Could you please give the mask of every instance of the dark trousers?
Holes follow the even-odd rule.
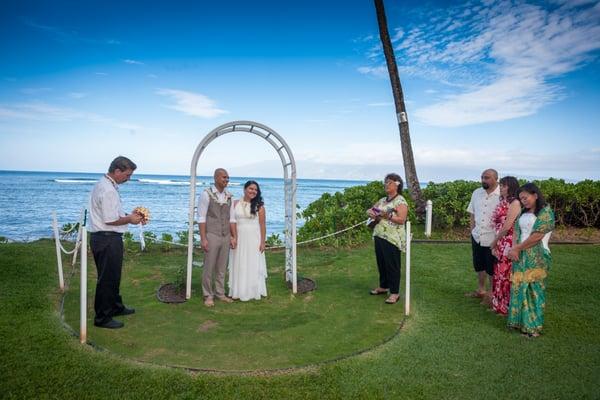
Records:
[[[401,252],[397,247],[386,240],[375,236],[374,239],[375,254],[379,273],[379,287],[389,289],[391,294],[398,294],[399,292],[401,265]]]
[[[123,256],[123,243],[121,234],[105,232],[91,233],[90,244],[97,270],[97,282],[94,305],[95,311],[95,324],[101,324],[110,320],[115,313],[122,311],[124,307],[120,293],[120,286]]]

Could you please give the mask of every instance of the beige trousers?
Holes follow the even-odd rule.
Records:
[[[209,251],[205,252],[202,279],[202,288],[204,297],[220,297],[225,296],[225,291],[224,287],[225,275],[228,264],[228,260],[230,248],[230,235],[223,236],[217,235],[207,232],[207,236]],[[213,280],[214,282],[214,290],[213,287]]]

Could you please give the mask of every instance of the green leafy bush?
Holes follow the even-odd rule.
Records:
[[[134,237],[132,233],[128,231],[129,232],[125,232],[123,235],[124,244],[126,248],[132,248],[132,247],[134,244]]]
[[[78,221],[77,223],[70,223],[62,224],[64,225],[60,228],[59,235],[61,240],[72,240],[77,238],[80,225]]]
[[[367,219],[366,210],[373,206],[379,199],[386,195],[382,181],[374,181],[364,185],[351,187],[334,194],[325,193],[317,200],[313,202],[301,213],[301,217],[305,219],[305,224],[298,230],[298,241],[308,240],[323,236],[346,229]],[[351,245],[362,242],[371,235],[371,231],[363,225],[349,231],[317,241],[318,245]],[[415,220],[414,203],[406,190],[403,194],[408,203],[409,211],[409,219]]]
[[[343,230],[366,219],[366,210],[386,194],[381,181],[375,181],[368,184],[349,188],[334,194],[325,193],[300,213],[300,217],[305,219],[305,224],[298,230],[298,241],[308,240]],[[558,225],[587,228],[600,228],[600,181],[585,180],[575,184],[552,178],[541,181],[535,181],[554,210]],[[468,227],[470,218],[467,208],[473,191],[481,185],[476,181],[457,180],[452,182],[438,183],[430,182],[422,192],[425,199],[433,201],[433,227],[437,229]],[[366,227],[359,227],[340,235],[317,241],[318,245],[350,245],[362,240],[371,233]],[[403,194],[408,203],[410,220],[417,223],[424,223],[423,218],[416,218],[414,203],[406,190]],[[522,185],[526,180],[519,180]]]
[[[600,181],[586,180],[575,183],[568,183],[561,179],[549,179],[534,182],[539,186],[547,201],[555,211],[556,222],[560,225],[579,227],[600,228]]]
[[[470,217],[467,208],[473,191],[480,186],[479,182],[460,180],[450,182],[438,183],[429,182],[426,188],[422,191],[423,195],[426,200],[432,200],[433,205],[432,222],[432,227],[440,229],[468,226]]]
[[[267,237],[265,243],[267,247],[275,247],[282,246],[283,242],[279,234],[272,234],[268,236]]]
[[[171,250],[173,245],[171,244],[173,241],[173,237],[171,234],[167,233],[162,233],[161,236],[161,247],[163,251],[167,252]]]
[[[150,231],[144,231],[143,234],[145,244],[145,248],[144,250],[150,249],[152,247],[156,245],[155,239],[157,238],[156,234]]]

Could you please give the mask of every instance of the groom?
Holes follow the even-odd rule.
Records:
[[[202,192],[199,199],[198,219],[201,242],[201,246],[205,253],[202,280],[202,287],[205,307],[214,307],[214,297],[226,303],[230,303],[234,301],[225,295],[224,284],[226,267],[228,263],[229,249],[236,247],[236,238],[229,225],[235,221],[232,204],[232,195],[225,189],[229,182],[229,176],[226,170],[222,168],[217,168],[214,173],[214,185]]]

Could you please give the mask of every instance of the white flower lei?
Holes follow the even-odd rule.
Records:
[[[228,204],[232,197],[232,194],[225,189],[224,188],[225,199],[224,201],[220,201],[216,194],[213,192],[212,188],[206,188],[205,190],[208,194],[210,198],[211,198],[220,205]]]

